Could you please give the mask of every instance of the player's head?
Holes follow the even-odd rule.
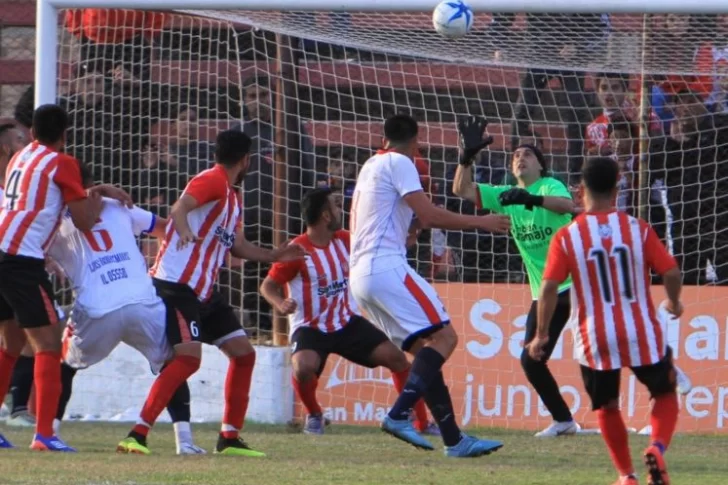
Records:
[[[15,153],[22,149],[27,142],[25,134],[22,130],[18,129],[14,123],[7,123],[0,125],[0,164],[5,163],[11,159]]]
[[[416,120],[409,115],[399,114],[391,117],[386,120],[384,126],[384,135],[386,148],[398,151],[412,158],[415,156],[418,146],[418,124]]]
[[[218,134],[216,141],[215,154],[215,162],[226,167],[226,168],[239,170],[235,184],[241,183],[248,171],[250,159],[250,151],[252,142],[249,136],[238,130],[227,130]]]
[[[512,163],[512,171],[515,177],[520,181],[524,181],[530,183],[547,174],[547,169],[546,160],[542,152],[537,146],[529,144],[522,144],[513,152]]]
[[[39,107],[35,110],[33,115],[32,130],[33,137],[39,142],[45,145],[61,147],[65,141],[65,134],[69,124],[69,119],[65,110],[60,106],[53,104],[47,104]]]
[[[321,226],[332,232],[341,228],[342,224],[342,219],[343,207],[341,194],[333,192],[329,187],[321,187],[309,191],[304,197],[302,201],[302,213],[305,224],[310,228]]]
[[[588,205],[592,202],[612,202],[616,196],[619,176],[619,167],[616,161],[610,157],[594,157],[588,159],[584,164],[582,171],[582,182],[584,186],[584,191],[585,201]]]

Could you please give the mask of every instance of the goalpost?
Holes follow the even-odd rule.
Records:
[[[461,115],[486,115],[495,142],[477,165],[479,182],[506,183],[513,140],[539,144],[552,163],[552,171],[576,188],[578,167],[585,154],[616,151],[625,174],[622,202],[632,213],[659,221],[662,235],[689,269],[685,291],[686,315],[665,325],[679,365],[691,376],[695,388],[682,399],[681,431],[722,432],[728,427],[728,293],[723,256],[728,245],[728,185],[728,127],[705,126],[699,104],[705,102],[719,112],[728,110],[728,22],[707,15],[728,12],[725,2],[604,0],[577,4],[570,0],[471,0],[476,22],[471,33],[461,39],[444,39],[432,29],[431,14],[437,0],[270,1],[178,0],[141,2],[129,0],[42,0],[37,3],[36,103],[65,102],[74,121],[67,149],[93,166],[98,177],[127,187],[139,203],[163,214],[189,176],[207,165],[216,131],[240,125],[254,135],[258,171],[245,181],[246,227],[264,244],[280,243],[300,224],[297,202],[307,187],[320,183],[332,184],[348,197],[359,165],[381,146],[382,121],[396,112],[412,113],[420,122],[423,181],[437,203],[453,210],[474,211],[448,191],[457,159],[455,122]],[[509,237],[435,230],[421,236],[411,263],[437,287],[462,342],[444,371],[464,426],[496,426],[534,430],[548,425],[550,419],[523,375],[519,361],[530,294],[521,262]],[[261,345],[251,399],[251,419],[279,422],[302,415],[292,396],[284,328],[254,293],[263,268],[230,260],[220,287],[240,314],[246,330]],[[69,413],[91,419],[134,419],[152,378],[139,355],[120,347],[108,361],[81,373]],[[319,395],[332,421],[373,425],[396,397],[387,371],[358,368],[332,355],[320,382]],[[191,379],[193,420],[219,420],[226,362],[216,349],[206,349],[202,370]],[[69,11],[86,8],[145,9],[163,13],[151,28],[128,27],[135,13],[125,9],[107,29],[114,43],[96,42],[81,30],[71,32],[64,20]],[[594,427],[573,354],[571,331],[566,330],[550,364],[580,424]],[[648,424],[649,398],[635,379],[625,372],[622,403],[629,425],[637,430]],[[599,24],[578,18],[565,19],[556,30],[549,22],[564,13],[603,14]],[[544,14],[528,30],[523,12]],[[612,122],[593,125],[605,105]],[[151,258],[156,247],[146,240],[142,245]],[[525,229],[529,237],[543,237],[535,228]],[[655,301],[662,298],[662,289],[655,287]],[[518,13],[512,22],[501,13]],[[529,72],[533,85],[523,85]]]

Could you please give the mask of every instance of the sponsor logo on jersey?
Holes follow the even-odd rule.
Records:
[[[235,234],[231,232],[226,231],[225,227],[221,226],[217,226],[215,230],[215,237],[217,237],[223,246],[227,248],[231,248],[234,244],[235,238]]]
[[[512,231],[515,239],[521,242],[546,242],[550,240],[554,233],[553,228],[540,226],[535,224],[527,224],[525,225],[514,225]]]
[[[348,280],[342,280],[340,281],[336,281],[324,286],[320,286],[317,291],[319,296],[329,297],[330,298],[335,296],[346,291],[348,286]]]

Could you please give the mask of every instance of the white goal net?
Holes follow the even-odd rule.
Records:
[[[395,113],[411,113],[421,124],[421,156],[417,166],[433,201],[452,210],[473,213],[477,208],[454,197],[450,189],[457,158],[456,120],[463,115],[485,115],[494,143],[478,160],[476,177],[480,183],[510,183],[510,152],[520,143],[537,144],[550,161],[551,171],[578,192],[579,169],[586,156],[599,154],[617,157],[624,172],[618,202],[621,208],[648,217],[684,266],[686,315],[665,325],[679,365],[692,377],[695,388],[683,400],[682,431],[725,430],[728,413],[728,347],[726,336],[728,297],[725,257],[728,214],[728,17],[707,15],[477,14],[472,32],[461,39],[447,39],[434,32],[430,13],[204,11],[156,14],[127,11],[101,11],[94,29],[83,11],[65,11],[60,43],[58,94],[75,120],[66,149],[95,167],[97,178],[127,187],[139,203],[164,215],[190,177],[210,164],[214,137],[220,129],[239,126],[255,140],[252,170],[244,186],[245,229],[250,241],[272,246],[276,200],[282,201],[283,224],[291,235],[301,230],[298,205],[303,191],[323,183],[342,191],[348,204],[359,166],[381,146],[383,119]],[[551,421],[519,367],[526,314],[531,301],[524,268],[510,236],[434,230],[425,232],[410,254],[413,267],[436,285],[460,336],[460,346],[444,371],[463,425],[537,429]],[[332,356],[320,381],[319,396],[332,421],[372,425],[396,398],[388,371],[362,369]],[[270,343],[274,318],[256,290],[266,267],[230,261],[219,286],[234,305],[251,336],[263,344]],[[593,423],[573,352],[571,332],[567,330],[550,363],[576,418],[589,428]],[[192,377],[193,413],[198,419],[217,419],[225,369],[208,358],[202,374]],[[648,424],[649,397],[631,375],[623,381],[623,406],[630,426],[638,429]],[[108,401],[104,417],[125,413],[124,406]],[[110,367],[98,367],[95,376],[116,379]],[[275,179],[275,165],[287,162],[284,180]],[[135,361],[134,373],[144,374],[141,357],[124,354]],[[156,248],[147,240],[144,246],[151,256]],[[140,405],[143,395],[128,395]]]

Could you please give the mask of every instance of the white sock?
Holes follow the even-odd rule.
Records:
[[[239,431],[238,429],[231,425],[223,423],[221,427],[221,432],[235,432]]]
[[[55,419],[54,418],[52,428],[53,426],[53,432],[55,436],[58,436],[59,434],[61,423],[62,422],[58,419]]]
[[[192,444],[193,441],[190,422],[180,422],[175,422],[173,425],[177,446],[183,443]]]

